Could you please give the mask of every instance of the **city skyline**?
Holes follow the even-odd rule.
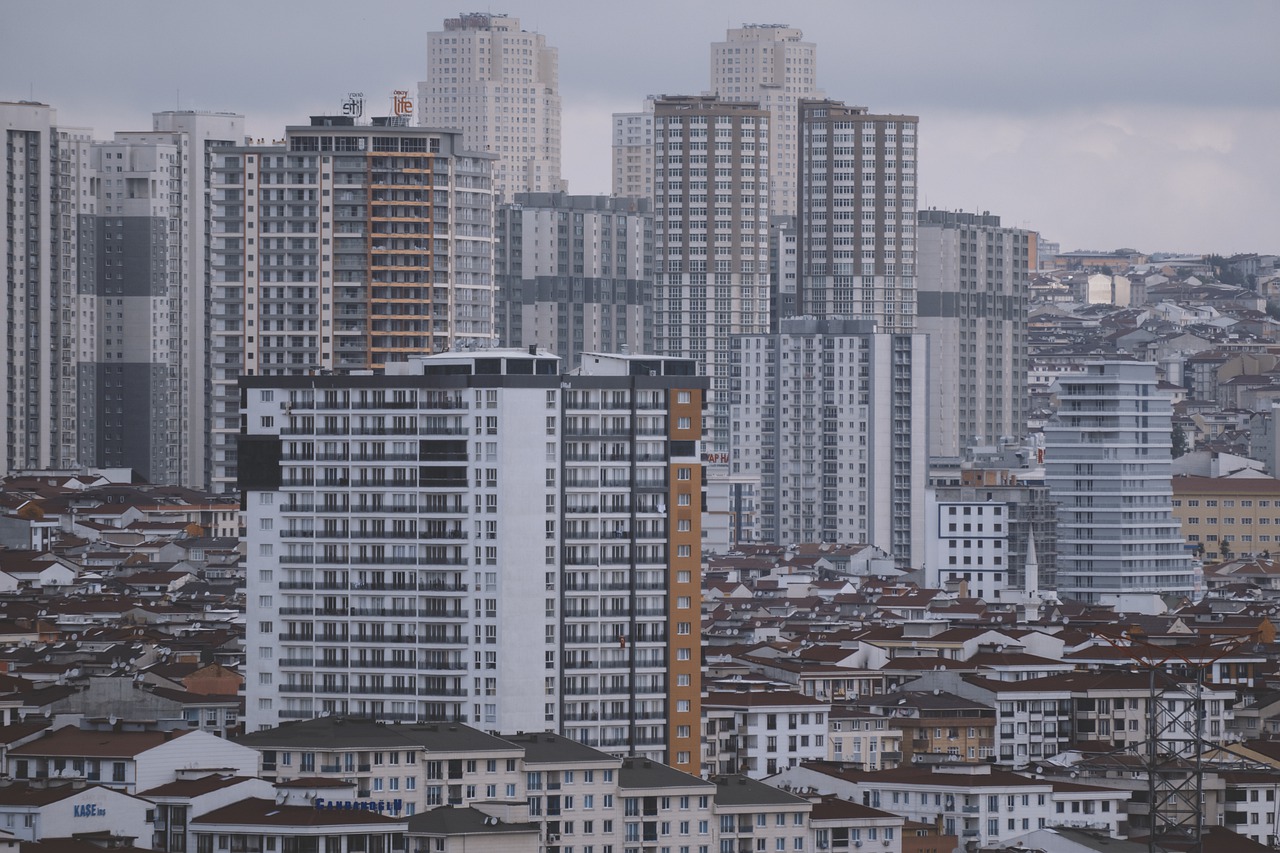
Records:
[[[708,46],[742,23],[789,23],[817,45],[817,83],[830,97],[892,113],[922,116],[920,206],[994,212],[1010,227],[1030,227],[1068,248],[1109,249],[1128,244],[1146,251],[1272,251],[1267,189],[1280,179],[1280,166],[1265,148],[1280,126],[1280,97],[1274,90],[1278,61],[1264,39],[1280,13],[1269,3],[1235,3],[1222,8],[1144,3],[1075,5],[1069,21],[1055,7],[981,3],[960,7],[929,3],[895,4],[890,8],[814,3],[782,10],[765,3],[593,7],[574,3],[510,3],[503,10],[560,50],[565,175],[574,194],[609,191],[611,113],[639,110],[646,94],[697,94],[709,88]],[[252,137],[276,137],[311,114],[337,114],[348,90],[366,93],[366,115],[389,110],[394,90],[413,90],[427,74],[426,34],[464,9],[448,3],[382,3],[361,14],[343,13],[341,27],[315,3],[302,15],[286,3],[237,15],[234,1],[223,15],[195,19],[179,7],[103,7],[57,2],[11,4],[0,40],[0,99],[37,99],[57,108],[60,125],[89,127],[100,140],[119,130],[147,128],[152,111],[175,108],[241,111]],[[55,28],[59,38],[83,51],[48,50],[48,39],[29,37]],[[126,34],[141,25],[156,38],[137,42]],[[238,45],[233,63],[224,51],[230,38]],[[306,61],[345,53],[346,62]],[[629,33],[621,48],[613,35]],[[197,25],[201,38],[185,37]]]

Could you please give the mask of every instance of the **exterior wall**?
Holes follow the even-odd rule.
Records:
[[[174,781],[179,770],[207,768],[232,771],[234,775],[253,777],[259,774],[260,764],[258,751],[203,731],[194,731],[181,736],[140,754],[137,758],[134,784],[129,793],[143,791]]]
[[[926,417],[923,407],[927,342],[923,336],[878,334],[862,321],[822,320],[784,319],[778,335],[744,336],[734,339],[736,446],[732,449],[733,472],[761,478],[759,525],[764,542],[866,542],[880,547],[904,563],[924,557],[924,525],[915,523],[923,514],[927,463]]]
[[[968,582],[971,595],[996,601],[1004,590],[1034,596],[1041,589],[1053,589],[1056,579],[1057,529],[1056,515],[1046,487],[1042,485],[1017,483],[999,471],[991,471],[995,481],[931,486],[926,495],[926,582],[931,588],[962,580]]]
[[[20,469],[73,469],[82,465],[83,439],[77,420],[77,363],[86,344],[94,340],[92,305],[79,297],[82,276],[92,275],[92,234],[82,235],[81,221],[93,213],[88,130],[58,128],[55,111],[45,104],[0,102],[0,128],[5,144],[5,167],[0,172],[0,196],[6,209],[4,288],[7,297],[0,309],[0,324],[7,330],[0,352],[0,373],[7,387],[0,455],[0,474]]]
[[[643,112],[613,113],[612,171],[612,194],[617,197],[653,200],[654,176],[654,157],[653,98],[647,98]]]
[[[886,719],[833,718],[829,721],[827,760],[850,763],[855,769],[871,771],[895,768],[901,764],[903,731],[898,725],[891,726]]]
[[[48,838],[68,838],[79,834],[100,833],[137,838],[145,846],[151,834],[147,813],[152,806],[150,802],[107,788],[95,786],[83,789],[55,802],[39,807],[30,806],[0,805],[0,824],[22,841],[38,841]]]
[[[668,475],[668,491],[675,510],[670,514],[667,549],[670,568],[667,578],[668,672],[668,763],[688,773],[696,772],[700,764],[701,695],[701,620],[702,518],[705,472],[697,451],[703,440],[702,416],[706,393],[703,389],[668,391],[668,432],[673,466]]]
[[[1204,546],[1207,560],[1218,560],[1223,541],[1233,554],[1260,553],[1276,548],[1280,552],[1280,480],[1269,478],[1250,478],[1245,480],[1193,477],[1172,478],[1173,490],[1172,513],[1181,525],[1182,534],[1188,547]]]
[[[560,356],[567,368],[578,366],[582,352],[653,351],[652,258],[652,217],[648,201],[591,196],[522,193],[499,209],[496,230],[497,335],[501,346],[524,347],[535,344]]]
[[[789,705],[784,702],[756,704],[748,697],[740,707],[734,705],[721,694],[712,693],[704,705],[708,709],[705,722],[707,745],[704,755],[704,770],[710,775],[741,774],[753,779],[763,779],[776,773],[778,769],[813,760],[824,760],[827,756],[828,717],[831,705],[800,702]]]
[[[730,339],[734,334],[761,334],[769,328],[768,202],[769,198],[769,113],[753,104],[731,103],[711,97],[660,97],[655,103],[655,190],[655,349],[659,354],[695,359],[711,381],[707,449],[714,453],[729,453],[731,440],[730,417],[731,392]]]
[[[548,46],[542,34],[521,30],[519,19],[488,13],[472,13],[445,20],[444,30],[428,33],[428,77],[417,86],[423,127],[461,129],[464,146],[471,150],[490,152],[499,157],[492,174],[498,197],[511,200],[517,192],[561,192],[561,106],[558,85],[558,49]]]
[[[212,308],[214,488],[225,492],[235,485],[239,401],[235,383],[240,375],[303,375],[329,369],[370,369],[405,360],[412,353],[442,352],[456,345],[488,344],[494,340],[492,156],[462,152],[458,132],[328,123],[287,128],[283,146],[217,148],[213,187]]]
[[[91,463],[106,467],[130,468],[152,483],[180,483],[178,408],[180,404],[178,358],[181,324],[176,308],[181,302],[181,266],[179,256],[187,225],[171,190],[181,182],[183,156],[178,145],[116,142],[94,144],[91,161],[96,174],[99,215],[96,219],[97,270],[94,275],[98,347],[94,360],[79,366],[95,373],[91,396],[80,405],[94,408],[95,437]]]
[[[958,456],[971,447],[1026,433],[1029,410],[1027,333],[1028,283],[1033,264],[1034,232],[1002,227],[997,216],[927,210],[918,212],[917,246],[918,268],[918,329],[930,335],[931,456]]]
[[[1171,411],[1168,398],[1156,392],[1155,365],[1135,362],[1090,362],[1086,373],[1061,380],[1057,386],[1060,403],[1058,414],[1046,425],[1045,480],[1058,507],[1059,528],[1057,589],[1061,595],[1095,603],[1102,594],[1131,592],[1192,593],[1195,584],[1176,518],[1171,515]]]
[[[870,115],[867,109],[829,100],[801,100],[799,107],[798,237],[800,265],[798,276],[797,314],[822,318],[839,316],[876,321],[879,332],[908,333],[916,328],[916,116]]]
[[[337,713],[389,720],[454,720],[505,731],[557,731],[584,743],[696,767],[700,685],[700,472],[698,450],[703,381],[690,361],[588,354],[581,372],[561,375],[555,357],[512,350],[486,350],[483,354],[422,357],[381,377],[255,378],[244,383],[249,441],[272,461],[246,478],[250,600],[247,643],[258,670],[248,680],[247,730],[282,720]]]
[[[798,158],[797,105],[803,98],[820,98],[825,95],[817,86],[817,49],[813,42],[804,41],[803,30],[785,25],[748,24],[727,31],[725,41],[711,44],[710,61],[711,90],[723,100],[754,102],[770,113],[769,157],[771,180],[769,211],[774,215],[795,215],[797,208],[797,162]]]

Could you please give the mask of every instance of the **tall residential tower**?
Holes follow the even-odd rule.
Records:
[[[493,181],[500,197],[510,201],[516,192],[543,192],[564,190],[561,174],[561,105],[558,82],[558,50],[548,46],[544,35],[520,29],[519,19],[491,13],[471,13],[444,20],[444,30],[428,34],[428,79],[418,84],[421,121],[425,127],[462,130],[462,147],[497,155]]]
[[[730,341],[735,334],[761,334],[769,329],[769,113],[755,105],[701,95],[657,98],[654,111],[655,181],[654,197],[655,237],[655,347],[661,355],[694,358],[711,378],[709,451],[726,454],[731,446],[730,425],[731,382]]]
[[[651,352],[653,339],[652,269],[653,249],[653,222],[649,201],[640,199],[569,195],[562,193],[518,193],[514,202],[500,205],[497,218],[497,331],[500,344],[521,348],[535,343],[561,357],[567,366],[578,366],[583,350]]]
[[[1057,588],[1060,595],[1096,604],[1102,595],[1131,593],[1192,594],[1197,585],[1177,519],[1172,516],[1171,449],[1171,401],[1157,389],[1156,364],[1128,361],[1097,361],[1086,364],[1084,372],[1059,379],[1055,386],[1059,402],[1058,412],[1045,427],[1045,481],[1059,510]]]
[[[795,215],[797,208],[797,161],[800,148],[797,124],[798,103],[803,99],[819,99],[825,96],[817,86],[816,44],[805,40],[800,28],[774,24],[747,24],[742,27],[728,30],[725,41],[712,43],[710,61],[711,92],[724,100],[742,101],[757,104],[770,113],[770,162],[771,182],[770,215]]]
[[[561,374],[559,358],[533,348],[435,355],[387,365],[386,375],[254,376],[241,380],[246,428],[241,440],[249,554],[247,647],[255,672],[248,685],[247,728],[330,714],[389,720],[461,721],[492,731],[554,731],[608,751],[657,758],[694,773],[700,761],[700,419],[705,383],[690,360],[586,353],[580,370]]]
[[[92,314],[94,181],[90,163],[90,131],[58,127],[55,111],[44,103],[0,103],[0,131],[4,138],[4,169],[0,171],[0,202],[5,208],[4,298],[0,310],[4,337],[0,352],[0,375],[4,378],[3,435],[0,444],[0,475],[24,468],[41,469],[75,467],[85,463],[78,414],[77,366],[95,339],[95,319]]]
[[[959,457],[969,449],[1024,435],[1029,410],[1027,337],[1028,279],[1035,267],[1036,233],[1001,226],[999,216],[930,209],[919,212],[916,238],[918,265],[918,329],[929,335],[931,351],[930,387],[931,421],[929,450],[931,456]]]
[[[307,375],[321,371],[377,368],[406,360],[410,355],[441,352],[458,345],[487,345],[494,342],[493,221],[492,156],[463,151],[458,132],[385,125],[355,125],[350,118],[318,118],[311,125],[288,127],[281,145],[217,148],[214,165],[212,324],[214,488],[232,489],[236,470],[235,438],[240,429],[240,399],[236,383],[241,375]]]
[[[874,320],[882,332],[913,331],[916,307],[916,116],[873,115],[864,107],[850,107],[836,100],[802,101],[799,108],[800,164],[797,230],[799,255],[798,288],[794,305],[782,304],[782,316],[850,317]]]

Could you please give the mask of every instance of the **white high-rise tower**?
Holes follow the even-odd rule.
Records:
[[[1158,392],[1155,364],[1125,361],[1100,361],[1087,364],[1085,373],[1062,378],[1055,387],[1060,403],[1058,413],[1046,426],[1045,477],[1052,498],[1059,503],[1057,591],[1062,595],[1095,604],[1103,594],[1137,593],[1192,594],[1195,580],[1177,520],[1172,516],[1171,451],[1171,405],[1168,397]]]
[[[826,97],[816,84],[817,62],[815,43],[805,41],[800,28],[774,24],[745,24],[740,28],[727,30],[726,40],[711,45],[711,90],[723,100],[754,102],[770,113],[770,172],[772,177],[770,214],[796,215],[797,207],[797,162],[800,150],[797,123],[799,99],[816,99]]]
[[[565,189],[561,177],[561,108],[558,84],[558,49],[548,46],[542,34],[521,30],[519,19],[490,13],[469,13],[445,20],[443,31],[431,32],[428,37],[429,78],[418,85],[421,121],[426,127],[462,130],[464,148],[496,154],[500,158],[494,172],[494,185],[500,196],[511,200],[515,192],[552,192]]]

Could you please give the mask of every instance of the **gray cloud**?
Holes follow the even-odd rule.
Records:
[[[636,108],[645,94],[704,91],[708,84],[708,44],[742,22],[783,22],[802,27],[819,46],[819,81],[830,96],[877,110],[921,115],[921,190],[931,205],[990,209],[1072,246],[1277,251],[1275,199],[1280,173],[1267,143],[1280,129],[1280,55],[1271,43],[1280,21],[1280,5],[1267,0],[1210,4],[1188,0],[1074,0],[1070,3],[977,2],[673,2],[622,3],[579,0],[519,0],[504,8],[560,49],[567,175],[575,192],[608,191],[609,112]],[[148,125],[151,111],[175,107],[244,111],[254,136],[270,137],[312,113],[334,112],[347,90],[361,90],[378,106],[397,88],[412,87],[425,71],[425,34],[462,8],[453,4],[388,0],[358,6],[326,0],[225,0],[216,4],[139,0],[105,3],[65,0],[6,0],[0,12],[0,99],[35,98],[55,105],[64,124],[94,127],[99,136]]]

